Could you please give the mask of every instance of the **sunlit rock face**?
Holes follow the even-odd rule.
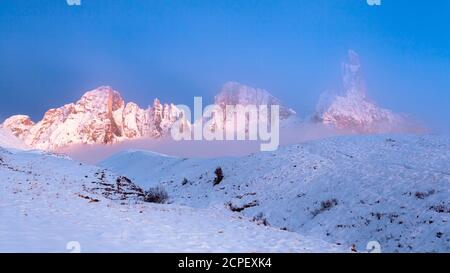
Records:
[[[77,102],[68,104],[58,108],[48,110],[41,121],[35,123],[27,116],[20,115],[11,117],[4,122],[3,127],[11,132],[31,148],[46,150],[54,150],[76,144],[109,144],[127,140],[145,137],[154,138],[161,138],[169,135],[173,124],[181,119],[184,127],[188,128],[192,125],[181,110],[173,104],[162,104],[159,99],[155,99],[152,105],[145,109],[140,108],[138,104],[131,102],[126,103],[119,92],[108,86],[101,86],[84,94]],[[225,111],[227,105],[240,105],[244,106],[253,105],[278,105],[280,110],[279,116],[282,123],[297,115],[294,111],[281,105],[280,101],[265,90],[251,87],[234,82],[228,82],[223,87],[220,92],[215,98],[215,104],[218,109]],[[212,130],[221,126],[225,129],[226,120],[213,117],[210,124]],[[252,123],[246,118],[245,123]]]
[[[31,128],[33,127],[34,123],[29,116],[23,115],[14,115],[7,119],[3,122],[2,127],[9,130],[13,135],[17,137],[22,136],[26,136],[28,135]]]
[[[103,86],[84,94],[79,101],[65,105],[59,108],[48,110],[41,121],[35,123],[27,116],[18,115],[5,120],[3,127],[7,129],[29,146],[36,149],[53,150],[75,144],[108,144],[141,137],[152,137],[157,138],[167,135],[170,131],[171,124],[180,118],[181,112],[174,104],[162,104],[156,99],[152,107],[143,110],[135,103],[131,102],[126,104],[119,93],[108,86]]]
[[[362,66],[358,54],[351,50],[348,52],[348,60],[342,64],[342,81],[344,89],[343,92],[337,94],[327,92],[322,95],[316,109],[315,120],[324,124],[338,129],[356,133],[382,133],[395,132],[412,129],[409,125],[410,121],[404,116],[382,108],[368,99],[368,96],[362,73]]]

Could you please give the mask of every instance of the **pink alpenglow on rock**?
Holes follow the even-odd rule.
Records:
[[[348,61],[342,64],[342,79],[344,91],[339,94],[327,92],[323,93],[316,108],[315,120],[328,126],[341,130],[353,133],[373,134],[380,133],[411,132],[423,131],[424,129],[416,122],[404,115],[395,113],[390,110],[382,108],[368,98],[368,96],[362,73],[362,66],[360,62],[358,54],[349,49],[348,57]]]
[[[156,99],[153,106],[143,110],[136,104],[131,102],[126,104],[119,93],[108,86],[103,86],[84,94],[78,102],[67,104],[59,108],[48,110],[41,121],[34,123],[28,116],[18,115],[7,119],[2,126],[8,130],[30,147],[45,150],[53,150],[75,144],[109,144],[131,139],[142,137],[158,138],[167,135],[170,129],[170,125],[180,117],[180,111],[172,104],[162,104]]]

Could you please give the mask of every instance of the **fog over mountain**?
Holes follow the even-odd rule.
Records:
[[[318,122],[335,127],[340,130],[357,133],[391,133],[420,132],[424,130],[419,123],[406,115],[396,113],[392,110],[382,108],[370,99],[370,94],[367,90],[363,74],[363,67],[358,54],[352,50],[348,51],[348,60],[342,63],[342,88],[337,92],[326,92],[321,95],[314,118]]]
[[[145,109],[138,106],[143,103],[130,102],[126,103],[119,92],[108,86],[101,86],[84,94],[76,103],[70,103],[58,108],[48,110],[41,121],[34,122],[28,115],[15,115],[5,120],[1,126],[5,132],[18,138],[10,141],[29,148],[69,153],[79,159],[93,162],[92,152],[95,151],[97,161],[117,151],[130,148],[146,148],[177,156],[193,156],[208,157],[232,155],[243,155],[257,151],[257,141],[246,141],[242,143],[230,141],[206,143],[178,142],[171,140],[170,133],[173,124],[179,120],[189,129],[193,124],[193,119],[184,116],[183,112],[173,102],[162,104],[156,97],[152,106]],[[226,111],[226,105],[280,105],[280,144],[282,145],[337,135],[397,133],[418,133],[425,132],[424,127],[408,116],[378,106],[370,97],[370,93],[366,87],[363,75],[363,67],[357,53],[349,49],[348,60],[342,63],[342,86],[337,88],[335,92],[324,92],[320,98],[315,112],[309,117],[301,117],[293,109],[264,89],[256,88],[237,82],[231,81],[224,84],[214,99],[217,110]],[[236,121],[230,124],[232,128],[226,128],[226,114],[221,120],[213,115],[212,120],[205,120],[212,131],[221,128],[225,131],[240,128],[249,129],[249,115],[242,127],[237,127]]]

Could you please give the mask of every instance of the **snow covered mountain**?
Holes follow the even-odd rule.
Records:
[[[266,90],[249,86],[236,82],[227,82],[222,87],[218,95],[215,96],[214,103],[218,109],[217,110],[224,114],[220,117],[214,116],[210,119],[206,119],[211,130],[214,131],[218,128],[221,128],[226,131],[229,130],[238,130],[238,128],[245,128],[247,133],[249,127],[258,122],[258,119],[250,119],[250,115],[246,116],[245,120],[237,119],[231,122],[227,122],[227,116],[233,116],[235,109],[227,109],[227,106],[234,106],[239,105],[244,107],[251,106],[249,105],[258,107],[262,105],[268,106],[269,113],[268,120],[270,125],[270,106],[275,105],[279,106],[279,114],[280,126],[283,127],[290,126],[299,121],[295,111],[283,105],[281,101]],[[240,123],[245,122],[245,125]]]
[[[78,102],[65,105],[59,108],[47,111],[41,121],[34,123],[28,116],[20,115],[9,117],[2,126],[10,131],[27,145],[36,149],[52,150],[74,144],[105,144],[114,143],[126,139],[132,139],[142,137],[158,138],[168,134],[171,124],[182,117],[182,112],[172,104],[163,104],[156,98],[153,105],[147,109],[142,109],[136,104],[132,102],[126,104],[119,93],[108,86],[102,86],[83,95]]]
[[[449,223],[450,203],[450,138],[442,136],[353,136],[332,138],[283,147],[272,153],[258,153],[243,157],[231,157],[210,159],[176,158],[143,151],[128,151],[116,155],[103,162],[102,166],[114,172],[131,178],[136,183],[145,187],[161,185],[167,190],[174,203],[199,208],[224,207],[262,223],[326,241],[332,244],[339,244],[349,251],[354,244],[357,251],[366,251],[367,243],[377,240],[383,252],[450,252],[450,227]],[[224,177],[218,185],[213,185],[219,166]]]
[[[46,112],[42,120],[36,123],[32,121],[30,117],[23,115],[12,116],[4,121],[2,127],[23,141],[24,145],[35,149],[48,150],[52,151],[75,144],[107,144],[144,137],[159,138],[169,135],[171,126],[179,119],[185,119],[184,124],[190,126],[182,111],[172,104],[162,104],[157,98],[151,107],[143,109],[133,102],[125,103],[120,94],[108,86],[102,86],[83,95],[80,100]],[[379,107],[368,99],[366,89],[362,75],[362,70],[358,55],[350,49],[348,62],[342,64],[344,93],[338,94],[324,93],[321,97],[314,115],[314,120],[326,125],[346,132],[367,134],[374,133],[411,132],[424,131],[407,117]],[[250,87],[236,82],[229,82],[224,84],[215,101],[217,111],[225,114],[202,119],[213,133],[218,127],[225,131],[243,128],[248,132],[250,127],[256,128],[250,119],[250,115],[246,115],[244,125],[242,119],[237,119],[228,123],[226,118],[229,111],[226,106],[273,105],[279,105],[280,130],[288,129],[289,135],[295,135],[302,123],[295,111],[283,105],[280,100],[263,89]]]
[[[258,88],[251,87],[237,82],[228,82],[224,84],[221,90],[217,96],[215,96],[215,104],[219,105],[223,109],[228,105],[241,105],[245,106],[250,105],[280,105],[280,119],[283,120],[288,118],[296,114],[295,111],[282,105],[281,101],[277,98],[270,94],[267,90]]]
[[[128,179],[94,166],[85,165],[51,153],[14,151],[0,148],[0,209],[1,213],[0,230],[0,252],[69,252],[73,251],[90,252],[279,252],[325,252],[346,251],[339,246],[329,244],[321,240],[258,224],[250,219],[223,209],[212,208],[206,209],[191,208],[173,204],[155,204],[142,201],[142,190]]]
[[[342,130],[350,131],[356,133],[380,133],[399,132],[407,130],[411,130],[410,121],[405,117],[386,109],[381,108],[368,99],[362,71],[362,66],[358,54],[351,50],[348,52],[348,61],[342,64],[342,77],[344,92],[340,94],[336,94],[325,92],[321,97],[317,107],[317,111],[315,115],[315,120]]]
[[[179,119],[185,119],[184,123],[190,126],[189,122],[183,116],[183,112],[173,104],[162,104],[158,99],[154,100],[153,106],[142,110],[137,104],[132,102],[126,103],[118,92],[107,86],[102,86],[83,95],[79,102],[67,104],[61,107],[47,111],[42,120],[36,123],[32,121],[30,117],[25,115],[14,115],[3,122],[2,127],[17,137],[27,146],[36,149],[52,151],[75,144],[107,144],[144,137],[159,138],[169,135],[171,126]],[[280,105],[280,117],[282,125],[295,118],[295,112],[281,105],[280,101],[265,90],[250,87],[234,82],[229,82],[224,85],[220,93],[215,98],[215,102],[221,109],[225,110],[226,105]],[[226,119],[219,120],[214,117],[213,126],[225,126]]]

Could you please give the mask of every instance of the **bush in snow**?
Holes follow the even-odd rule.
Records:
[[[430,207],[430,209],[436,211],[434,212],[443,213],[450,213],[450,207],[442,202],[441,204],[434,205]]]
[[[419,199],[425,199],[425,198],[430,196],[434,194],[435,194],[435,190],[430,190],[425,192],[421,192],[417,191],[415,194],[415,197]]]
[[[253,200],[252,202],[241,205],[242,206],[235,205],[231,202],[228,202],[227,205],[230,210],[234,212],[240,212],[248,208],[259,206],[259,201],[257,200]]]
[[[320,208],[319,208],[312,212],[313,217],[314,217],[323,212],[329,210],[338,204],[338,201],[335,199],[330,199],[328,200],[322,201],[321,204]]]
[[[215,172],[214,172],[216,176],[214,180],[214,186],[219,184],[223,179],[224,177],[222,169],[219,167],[217,168],[216,168]]]
[[[164,188],[160,186],[156,186],[158,187],[151,188],[147,191],[145,193],[144,200],[145,202],[156,203],[162,204],[167,202],[169,198],[168,194]]]
[[[258,225],[262,225],[267,226],[269,225],[268,220],[265,218],[264,213],[261,212],[259,213],[255,216],[253,217],[252,221],[256,222]]]
[[[182,182],[182,186],[183,185],[189,184],[187,183],[189,182],[187,178],[183,178]]]

